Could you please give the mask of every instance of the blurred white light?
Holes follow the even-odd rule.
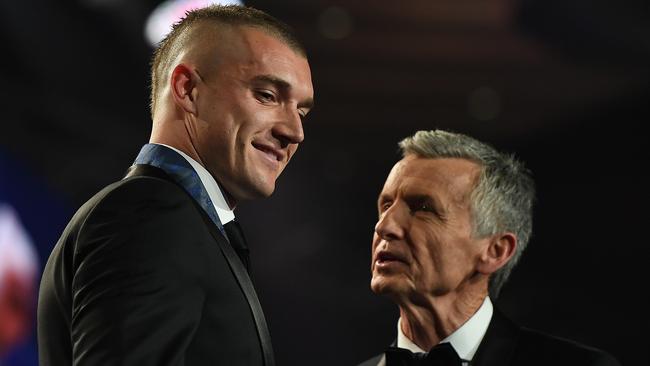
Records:
[[[21,280],[30,281],[34,279],[37,274],[38,268],[38,260],[36,251],[27,232],[20,222],[17,214],[12,207],[0,203],[0,291],[3,285],[3,281],[4,277],[10,274],[17,275]]]
[[[231,0],[223,0],[219,1],[211,0],[167,0],[159,5],[151,14],[148,19],[145,26],[145,36],[150,45],[155,46],[164,38],[171,29],[171,26],[185,16],[187,11],[215,4],[226,5],[243,5],[243,1]]]

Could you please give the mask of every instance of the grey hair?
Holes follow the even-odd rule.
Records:
[[[419,131],[412,136],[402,140],[399,144],[403,157],[410,154],[426,158],[461,158],[477,163],[482,169],[471,195],[473,237],[481,238],[499,233],[510,232],[516,235],[518,243],[515,252],[510,260],[492,275],[489,281],[489,292],[491,297],[496,298],[527,245],[532,234],[532,209],[535,199],[535,185],[530,171],[514,155],[501,153],[488,144],[462,134],[441,130]]]

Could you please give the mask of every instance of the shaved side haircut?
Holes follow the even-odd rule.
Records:
[[[224,6],[218,5],[212,5],[204,8],[188,11],[185,17],[173,25],[172,29],[158,45],[154,52],[151,64],[151,86],[150,105],[152,117],[155,110],[155,104],[167,76],[170,70],[171,64],[181,51],[185,49],[190,42],[195,42],[194,37],[187,37],[198,24],[209,24],[217,29],[224,26],[247,26],[257,28],[282,41],[298,54],[306,58],[306,51],[289,26],[277,19],[262,11],[248,7],[233,5]]]

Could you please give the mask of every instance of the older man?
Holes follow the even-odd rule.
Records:
[[[437,130],[418,132],[400,143],[403,157],[390,172],[378,200],[379,220],[376,225],[372,246],[371,287],[375,293],[385,295],[398,305],[400,312],[397,328],[397,341],[383,353],[365,362],[363,366],[388,365],[471,365],[475,366],[500,365],[618,365],[617,361],[604,352],[569,341],[517,326],[493,307],[490,296],[496,297],[527,244],[531,235],[534,183],[526,168],[513,157],[499,152],[488,145],[464,135]]]
[[[303,48],[284,24],[262,12],[250,8],[213,6],[190,12],[159,45],[152,64],[152,132],[149,144],[144,146],[125,178],[99,192],[76,213],[51,254],[42,278],[38,314],[39,351],[41,365],[274,365],[273,355],[266,322],[248,273],[248,250],[240,229],[234,220],[234,208],[239,201],[270,196],[277,179],[304,138],[302,121],[314,103],[310,69]]]

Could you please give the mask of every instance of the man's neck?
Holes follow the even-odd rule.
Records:
[[[471,318],[482,305],[487,293],[483,292],[474,294],[464,294],[460,296],[456,294],[439,297],[432,297],[423,303],[414,304],[410,303],[400,305],[401,329],[405,336],[423,350],[429,350],[451,334]]]
[[[166,133],[166,129],[158,128],[152,131],[150,138],[149,143],[169,146],[181,151],[193,159],[200,164],[205,167],[205,165],[191,141],[188,135],[184,134],[183,135]],[[178,125],[182,124],[182,121],[175,121]]]
[[[149,143],[163,145],[171,147],[184,153],[202,166],[208,171],[208,168],[191,141],[188,134],[174,134],[167,132],[171,129],[154,128],[150,137]],[[221,182],[219,182],[221,191],[226,201],[231,209],[236,208],[237,202],[234,198],[223,186]],[[177,126],[182,125],[183,121],[179,120],[175,121]],[[164,122],[154,122],[154,125],[159,124]],[[218,181],[217,177],[213,175],[214,179]]]

